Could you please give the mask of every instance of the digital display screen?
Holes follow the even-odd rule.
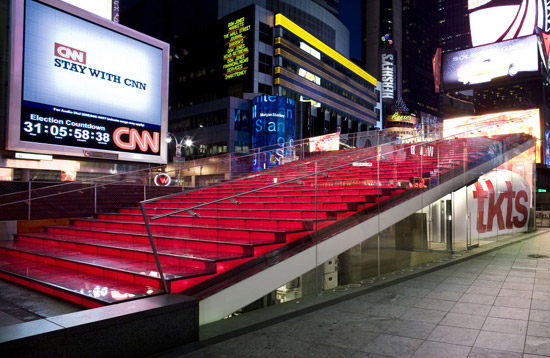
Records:
[[[444,138],[456,135],[463,137],[490,136],[494,135],[520,133],[525,133],[537,138],[536,143],[536,163],[541,163],[541,143],[540,112],[539,108],[526,110],[504,112],[475,116],[446,119],[443,122],[443,134]],[[486,124],[478,131],[473,131],[469,134],[466,126],[472,124],[479,127],[480,123]],[[512,120],[517,118],[522,120],[522,124]]]
[[[502,1],[480,0],[468,0],[470,30],[472,42],[472,46],[477,46],[530,35],[533,34],[536,26],[543,28],[547,27],[548,21],[545,15],[548,10],[541,7],[547,7],[546,2],[534,0],[512,0]]]
[[[63,1],[71,4],[93,13],[109,20],[113,20],[113,0],[92,0],[94,1],[86,0],[63,0]]]
[[[252,135],[252,148],[261,148],[261,153],[255,156],[253,165],[255,171],[272,167],[278,165],[283,157],[287,157],[294,156],[293,147],[292,143],[295,138],[295,101],[289,98],[277,96],[270,96],[265,95],[253,98],[252,117],[253,126]]]
[[[226,23],[226,28],[227,32],[223,35],[225,46],[225,52],[223,58],[223,71],[224,79],[226,80],[242,76],[247,74],[250,63],[250,48],[250,39],[253,34],[251,30],[250,20],[246,15]]]
[[[469,86],[482,83],[488,83],[498,78],[507,77],[512,77],[529,72],[537,72],[539,63],[537,50],[538,46],[536,35],[511,40],[464,50],[447,53],[443,55],[442,72],[442,85],[445,90],[470,87]]]
[[[108,21],[101,24],[82,18],[87,12],[54,2],[60,9],[52,6],[52,0],[36,1],[26,0],[24,7],[23,51],[21,57],[23,70],[21,84],[20,103],[16,111],[17,103],[11,103],[8,148],[67,155],[85,156],[90,150],[108,151],[117,155],[118,159],[161,163],[166,162],[165,140],[167,115],[167,77],[168,45]],[[11,83],[17,83],[16,78]]]
[[[325,135],[314,137],[309,138],[310,152],[338,151],[339,150],[340,140],[340,132],[335,132],[337,133],[333,133]]]

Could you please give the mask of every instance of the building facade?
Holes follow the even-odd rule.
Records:
[[[377,83],[375,78],[348,59],[349,49],[349,32],[334,14],[338,3],[306,1],[291,2],[277,1],[220,1],[206,3],[206,8],[214,8],[217,15],[192,30],[188,27],[167,26],[173,33],[169,37],[172,48],[169,131],[179,137],[192,138],[194,145],[186,149],[185,157],[194,158],[232,152],[247,152],[252,146],[251,137],[252,125],[251,121],[252,99],[262,95],[283,96],[296,102],[294,140],[336,132],[349,133],[371,130],[379,126],[379,113]],[[137,29],[144,30],[148,26],[133,24]],[[137,9],[127,9],[126,14],[135,14]],[[120,22],[125,23],[124,11]],[[189,7],[195,6],[195,2],[189,2]],[[203,14],[197,13],[197,18],[203,18]],[[146,2],[140,11],[147,8]]]

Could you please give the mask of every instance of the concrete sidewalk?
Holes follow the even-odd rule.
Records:
[[[535,237],[467,259],[455,264],[395,284],[258,330],[211,345],[194,346],[199,349],[190,352],[190,346],[164,353],[158,357],[529,357],[550,356],[550,257],[535,258],[528,255],[550,255],[550,231],[540,228]]]

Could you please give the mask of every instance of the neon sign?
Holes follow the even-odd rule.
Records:
[[[248,73],[248,65],[250,58],[248,54],[249,50],[248,42],[247,38],[250,34],[251,25],[246,25],[246,17],[244,16],[227,23],[227,31],[223,36],[226,49],[223,58],[223,71],[224,79],[227,80],[245,75]]]

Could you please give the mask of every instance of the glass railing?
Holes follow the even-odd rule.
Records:
[[[203,298],[253,276],[266,268],[284,264],[288,258],[303,254],[306,263],[290,277],[287,270],[280,274],[281,287],[299,287],[299,296],[353,283],[423,264],[484,243],[513,237],[531,229],[534,216],[531,212],[534,194],[534,138],[522,133],[493,135],[494,119],[483,123],[468,125],[446,133],[439,130],[413,137],[384,141],[380,134],[370,138],[380,145],[329,152],[312,153],[304,142],[288,149],[294,160],[219,185],[141,202],[141,211],[150,241],[157,258],[160,279],[165,279],[165,289],[175,292],[181,291]],[[171,257],[174,247],[193,262],[174,262]],[[203,276],[175,274],[186,270],[187,264],[205,272]],[[290,291],[280,288],[276,296],[291,297]],[[243,156],[252,163],[254,153]],[[475,184],[480,176],[484,176],[480,184]],[[512,119],[520,124],[522,118]],[[362,137],[354,137],[355,144]]]
[[[140,274],[163,280],[164,291],[183,292],[203,298],[227,288],[236,282],[245,282],[266,268],[277,268],[293,257],[302,262],[299,269],[285,271],[276,276],[279,281],[269,283],[276,302],[353,284],[448,257],[455,252],[516,237],[531,229],[535,171],[533,139],[522,133],[495,135],[497,122],[490,120],[445,131],[441,128],[413,137],[402,138],[388,132],[373,132],[340,136],[336,151],[323,150],[333,145],[299,141],[247,152],[186,161],[183,165],[170,165],[41,188],[39,183],[21,183],[32,187],[0,194],[0,214],[6,220],[15,213],[29,219],[60,217],[95,216],[94,220],[74,220],[82,235],[91,235],[86,238],[106,247],[121,247],[145,254],[146,260],[155,260],[156,268]],[[97,231],[105,228],[108,234],[97,237],[87,233],[87,227]],[[507,119],[521,127],[521,118]]]

